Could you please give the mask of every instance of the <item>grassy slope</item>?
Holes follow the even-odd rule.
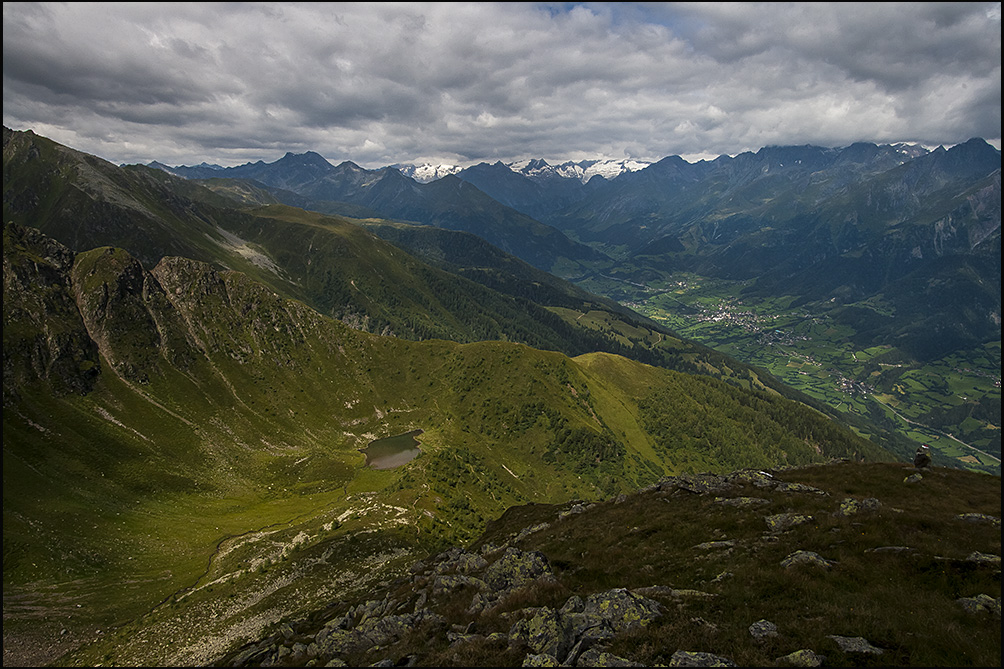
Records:
[[[132,623],[120,631],[116,645],[145,629],[185,629],[192,642],[173,644],[139,657],[152,662],[202,661],[207,638],[246,634],[278,616],[333,595],[331,586],[306,589],[312,564],[346,568],[344,546],[375,541],[359,554],[384,555],[388,569],[418,551],[474,537],[487,520],[514,503],[600,497],[641,485],[687,465],[697,457],[664,444],[659,450],[645,423],[641,401],[647,397],[711,396],[734,405],[736,390],[712,379],[692,377],[600,353],[576,359],[511,343],[410,342],[355,331],[240,275],[182,259],[167,259],[149,276],[123,252],[103,248],[80,254],[66,282],[101,353],[99,377],[91,393],[54,396],[47,380],[24,383],[4,412],[4,504],[5,602],[25,601],[57,608],[83,603],[87,610],[74,612],[74,633]],[[367,469],[358,450],[373,438],[422,428],[423,455],[407,467],[383,473]],[[827,443],[823,457],[807,446],[797,447],[780,460],[852,455],[882,457],[871,445],[845,433]],[[233,613],[199,627],[209,610],[254,591],[258,599],[233,604]],[[31,614],[5,624],[12,632],[40,622]],[[741,412],[722,410],[722,426],[741,420]],[[754,463],[741,459],[716,464],[723,469]],[[791,404],[792,409],[825,424],[813,411]],[[5,309],[20,297],[5,291]],[[17,257],[16,245],[5,243],[5,253]]]
[[[500,292],[418,261],[341,217],[320,215],[276,204],[244,211],[247,196],[258,202],[263,195],[235,194],[235,183],[216,184],[219,193],[156,170],[135,166],[123,169],[29,133],[5,132],[4,219],[35,227],[77,250],[107,245],[126,249],[151,269],[165,254],[189,257],[246,273],[284,296],[300,299],[325,314],[339,318],[358,328],[414,339],[440,338],[464,341],[496,339],[516,341],[573,355],[610,346],[604,338],[556,317],[529,298]],[[561,295],[561,288],[547,292],[565,307],[582,305],[597,297]]]
[[[783,385],[768,375],[702,346],[681,340],[670,332],[554,278],[542,279],[541,273],[468,235],[442,230],[412,228],[408,250],[420,247],[444,254],[451,271],[436,269],[360,230],[354,221],[273,204],[246,211],[245,203],[269,200],[247,184],[224,181],[214,184],[218,192],[143,166],[120,168],[32,134],[5,131],[5,218],[37,227],[78,249],[107,244],[124,248],[150,268],[165,254],[182,255],[240,271],[272,288],[277,294],[298,299],[357,328],[412,339],[442,338],[457,341],[506,340],[572,355],[593,351],[610,352],[671,369],[708,374],[746,388],[769,389],[835,417],[828,407]],[[881,431],[858,426],[888,449],[897,446],[882,439]],[[381,231],[393,228],[391,224],[370,221],[363,224]]]
[[[170,176],[83,159],[93,189],[82,189],[72,171],[84,169],[66,149],[36,139],[33,146],[68,159],[53,192],[68,194],[47,210],[55,228],[125,239],[155,260],[172,244],[218,265],[246,271],[241,275],[177,259],[163,264],[153,280],[124,252],[104,247],[80,254],[67,286],[101,349],[99,380],[89,394],[50,395],[59,374],[38,385],[26,380],[4,412],[5,532],[5,607],[28,614],[4,628],[59,633],[54,620],[41,624],[34,603],[73,614],[72,636],[134,620],[105,645],[129,645],[159,629],[167,638],[183,629],[186,640],[133,656],[154,662],[205,660],[207,640],[223,643],[285,613],[338,594],[324,583],[327,566],[365,582],[380,569],[353,570],[376,555],[391,569],[415,551],[473,537],[488,518],[517,502],[596,498],[693,466],[711,464],[705,443],[657,443],[646,423],[683,431],[688,425],[660,419],[660,403],[693,396],[730,405],[715,426],[722,434],[740,432],[743,418],[733,389],[606,354],[572,359],[500,341],[461,345],[440,341],[410,342],[359,333],[315,314],[305,303],[348,320],[370,318],[372,328],[436,333],[467,340],[507,335],[508,317],[493,325],[485,296],[368,235],[346,221],[276,206],[252,214],[225,208],[202,208],[174,192]],[[424,455],[407,468],[386,473],[365,469],[357,449],[373,438],[421,428]],[[647,338],[673,348],[680,343],[600,311],[561,308],[554,313],[629,344]],[[7,294],[7,235],[5,230],[5,402],[9,399],[6,364],[27,349],[8,350],[8,335],[35,321],[26,318],[11,329],[7,308],[21,296]],[[843,433],[823,454],[881,457],[872,446]],[[8,151],[18,147],[5,137],[5,202],[15,204],[35,187],[8,181]],[[777,463],[822,457],[807,442],[771,456]],[[739,452],[715,468],[758,464],[762,456]],[[716,373],[713,360],[690,348],[686,360]],[[749,370],[737,369],[735,377],[761,388]],[[463,301],[446,305],[444,285]],[[221,606],[233,599],[232,614],[218,615]],[[61,217],[64,210],[80,211],[80,219]],[[803,407],[792,410],[826,422]],[[31,259],[44,268],[45,253]]]
[[[902,464],[841,464],[774,472],[778,479],[817,487],[826,495],[770,491],[744,483],[726,493],[642,493],[619,503],[609,501],[555,523],[557,509],[541,505],[507,512],[471,549],[489,542],[499,544],[523,527],[549,521],[552,525],[520,541],[521,548],[542,550],[557,569],[562,591],[540,593],[540,599],[524,598],[519,604],[560,606],[569,594],[583,595],[613,587],[636,588],[656,584],[711,592],[715,597],[666,601],[667,613],[651,628],[627,634],[613,644],[611,652],[652,666],[667,663],[675,650],[710,652],[728,657],[742,666],[770,666],[782,655],[801,648],[814,649],[834,665],[937,666],[1000,664],[999,618],[966,614],[955,600],[983,593],[1000,597],[999,568],[964,562],[973,552],[1000,555],[1000,526],[961,521],[958,514],[981,513],[1000,518],[1000,477],[937,468],[913,486],[902,481],[913,469]],[[828,635],[861,636],[887,650],[876,659],[841,653]],[[806,567],[783,569],[778,564],[796,550],[814,551],[835,564],[830,570]],[[811,516],[811,522],[777,534],[767,533],[764,518],[781,512]],[[877,499],[879,510],[844,517],[837,514],[842,499]],[[778,624],[779,636],[759,643],[749,635],[749,625],[764,618]],[[768,502],[745,511],[718,503],[722,497],[756,496]],[[482,665],[496,648],[482,647],[483,657],[464,657],[462,661]],[[431,661],[457,662],[457,653],[444,653]],[[701,548],[710,541],[732,541],[731,547]],[[909,547],[907,551],[871,552],[883,546]],[[479,625],[476,630],[484,635],[494,630]]]
[[[415,666],[521,666],[559,631],[553,615],[571,600],[622,587],[655,599],[662,611],[652,623],[589,644],[645,666],[673,666],[677,651],[711,653],[742,666],[802,666],[782,658],[796,651],[820,654],[825,666],[999,666],[1000,477],[940,468],[926,470],[918,480],[909,464],[844,462],[767,472],[751,469],[722,476],[680,477],[642,491],[593,504],[531,504],[508,508],[459,558],[455,549],[416,565],[404,577],[272,627],[255,660],[265,663],[281,649],[286,665],[322,664],[334,657],[356,667],[385,662]],[[425,608],[443,617],[442,623],[425,623],[387,644],[373,647],[305,650],[321,629],[347,618],[352,625],[377,604],[394,613]],[[436,588],[439,578],[483,578],[486,572],[472,564],[474,554],[493,562],[510,546],[542,553],[554,575],[532,581],[484,609],[472,606],[480,591],[475,585]],[[880,652],[873,655],[842,650],[832,635],[864,639]],[[797,550],[812,552],[827,563],[784,565]],[[511,632],[537,616],[552,622],[534,623],[529,643]],[[756,639],[751,627],[760,620],[776,625],[776,634]],[[982,611],[966,611],[961,599],[990,598]],[[217,658],[218,666],[232,666],[236,653]],[[780,516],[797,521],[790,526],[771,525]]]

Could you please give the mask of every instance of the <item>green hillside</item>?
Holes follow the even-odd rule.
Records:
[[[649,338],[668,341],[655,356],[621,335],[581,324],[578,317],[596,310],[621,331],[644,320],[610,301],[581,291],[491,247],[472,235],[432,228],[413,231],[411,251],[425,239],[466,257],[491,255],[480,267],[434,267],[369,233],[363,226],[381,232],[401,227],[385,221],[357,221],[334,215],[327,216],[275,203],[265,192],[249,183],[224,180],[206,182],[212,189],[143,166],[117,167],[29,132],[4,131],[4,220],[34,227],[76,250],[108,245],[126,250],[150,270],[163,256],[180,256],[212,263],[216,268],[240,270],[284,296],[299,300],[358,329],[415,340],[439,338],[457,341],[507,340],[573,355],[599,350],[628,355],[670,367],[688,366],[688,371],[723,370],[726,358],[684,342],[650,322],[643,325]],[[748,385],[746,369],[734,375]]]
[[[599,498],[638,487],[679,471],[820,462],[835,457],[882,459],[884,452],[811,409],[767,393],[752,393],[709,377],[688,375],[601,353],[574,358],[507,342],[410,341],[357,331],[238,273],[184,258],[165,257],[149,272],[130,254],[108,246],[74,254],[36,230],[7,223],[4,234],[4,547],[5,634],[59,635],[46,612],[82,604],[68,623],[67,649],[92,642],[95,628],[141,630],[163,618],[190,632],[191,642],[174,641],[144,660],[153,663],[203,662],[207,638],[226,645],[289,613],[320,605],[338,590],[324,579],[347,568],[366,580],[439,546],[476,537],[488,520],[513,504]],[[420,430],[421,456],[405,467],[383,471],[367,467],[360,449],[376,438]],[[226,605],[214,631],[184,623]]]
[[[218,269],[239,270],[285,297],[296,299],[357,329],[414,340],[438,338],[461,342],[492,340],[511,341],[572,356],[600,350],[683,372],[706,374],[747,389],[769,389],[835,417],[837,413],[808,396],[791,390],[768,374],[705,347],[680,339],[671,331],[607,299],[590,294],[505,253],[471,234],[427,226],[406,226],[382,220],[357,220],[323,215],[277,204],[269,193],[252,183],[225,179],[209,180],[203,185],[143,166],[118,167],[29,132],[4,131],[4,219],[37,228],[75,249],[111,246],[125,249],[149,270],[166,254],[206,261]],[[855,430],[905,458],[913,447],[896,435],[857,419]],[[394,246],[366,231],[386,237]]]

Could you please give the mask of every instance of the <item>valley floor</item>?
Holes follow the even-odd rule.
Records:
[[[834,318],[827,305],[809,304],[792,308],[790,297],[765,300],[742,296],[745,283],[681,274],[645,285],[605,277],[593,278],[582,286],[617,300],[686,337],[768,371],[788,385],[847,414],[865,416],[919,445],[927,443],[953,466],[1000,474],[1001,342],[975,350],[961,351],[924,364],[909,361],[890,345],[861,348],[853,344],[854,328]],[[882,311],[881,304],[861,304],[863,308]]]

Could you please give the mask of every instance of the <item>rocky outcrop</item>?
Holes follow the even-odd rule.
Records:
[[[229,666],[276,666],[282,664],[301,664],[343,666],[367,651],[395,645],[419,630],[443,636],[454,646],[488,639],[484,634],[449,628],[445,619],[431,608],[465,589],[474,593],[470,611],[488,614],[508,596],[522,589],[538,587],[554,580],[553,572],[544,554],[515,548],[498,549],[489,546],[483,555],[454,548],[413,566],[407,600],[386,595],[382,600],[371,600],[328,619],[318,630],[305,633],[309,622],[285,623],[276,634],[256,644],[250,645],[226,659]],[[663,614],[660,602],[622,587],[581,597],[573,595],[558,610],[547,607],[515,611],[516,619],[507,634],[492,634],[490,640],[525,649],[527,666],[643,666],[605,651],[603,644],[621,633],[646,626]],[[398,663],[402,658],[392,656],[389,660]]]
[[[696,608],[705,615],[728,597],[732,573],[706,570],[698,588],[656,584],[641,587],[617,587],[571,594],[564,584],[576,568],[527,547],[567,530],[577,536],[594,511],[603,512],[601,506],[570,502],[521,527],[514,523],[492,537],[502,545],[486,542],[476,551],[455,547],[413,565],[406,583],[390,586],[383,598],[332,613],[318,629],[297,622],[267,642],[246,648],[227,660],[226,664],[399,665],[430,663],[430,651],[459,663],[466,657],[505,657],[504,665],[532,667],[567,666],[630,667],[651,663],[653,654],[634,651],[655,644],[659,664],[683,667],[736,667],[742,657],[714,652],[717,641],[722,647],[743,648],[741,641],[723,636],[736,633],[735,624],[693,615]],[[933,563],[939,571],[999,573],[999,556],[976,552],[952,558],[923,554],[913,547],[892,545],[861,549],[851,555],[840,551],[842,530],[858,535],[867,523],[904,514],[873,497],[845,497],[838,501],[813,486],[782,481],[767,472],[747,471],[730,474],[669,477],[635,495],[620,495],[605,508],[617,518],[633,504],[642,515],[652,508],[678,504],[718,510],[729,523],[736,521],[752,530],[742,535],[686,544],[694,562],[746,559],[764,551],[780,555],[776,560],[758,562],[758,569],[783,574],[782,581],[830,583],[835,574],[844,579],[862,554],[878,562],[912,564],[924,572]],[[847,622],[822,631],[810,648],[799,635],[797,618],[778,623],[753,616],[744,624],[745,647],[773,659],[775,666],[814,667],[830,662],[856,664],[882,662],[894,652],[888,636],[872,640]],[[1000,618],[1000,600],[985,593],[954,600],[978,625]],[[827,550],[808,550],[798,547],[808,537],[814,544],[820,536],[832,536]],[[964,513],[958,520],[994,527],[996,517]],[[675,637],[676,647],[662,638],[666,631],[682,626],[688,631]],[[797,510],[761,515],[764,505]],[[749,497],[750,486],[764,491],[764,497]],[[422,653],[414,653],[416,634],[424,645]],[[639,527],[628,527],[625,536],[636,534]],[[745,604],[756,611],[755,600]]]
[[[725,495],[733,493],[744,484],[751,484],[757,488],[787,493],[807,493],[824,496],[828,495],[825,491],[800,483],[783,481],[768,471],[748,469],[725,474],[687,474],[665,477],[655,484],[646,488],[641,492],[652,492],[671,493],[675,491],[687,492],[700,495],[706,494]],[[742,497],[728,498],[715,498],[721,503],[736,505],[757,504],[757,498]],[[742,500],[741,502],[728,500]]]
[[[663,607],[657,602],[623,588],[589,595],[584,601],[576,595],[569,598],[561,609],[556,610],[544,607],[531,618],[518,621],[509,632],[510,642],[526,644],[536,655],[547,655],[553,657],[563,666],[594,666],[589,664],[578,665],[582,654],[619,633],[647,625],[661,615]]]
[[[42,381],[57,395],[89,393],[100,373],[98,347],[88,334],[73,296],[71,274],[76,254],[36,229],[7,222],[4,227],[3,282],[3,389],[5,406],[16,398],[21,388]]]
[[[986,524],[998,528],[1001,526],[1001,522],[1000,518],[978,513],[964,513],[957,516],[958,519],[963,521],[982,524]]]

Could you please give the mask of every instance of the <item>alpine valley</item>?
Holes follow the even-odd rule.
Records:
[[[161,168],[189,178],[223,177],[255,180],[282,202],[316,211],[383,218],[470,232],[537,267],[632,308],[680,334],[753,365],[848,416],[864,416],[880,431],[897,434],[912,442],[897,452],[904,456],[923,443],[930,443],[947,460],[983,471],[1000,472],[1000,151],[978,138],[947,149],[858,143],[845,148],[775,147],[691,164],[674,155],[651,165],[589,161],[551,166],[542,160],[424,171],[447,176],[421,184],[401,175],[414,169],[363,170],[349,161],[334,167],[318,154],[288,155],[272,164],[256,163],[233,168]],[[446,257],[439,245],[429,245],[421,228],[380,225],[369,229],[426,260],[453,271],[484,272],[485,259],[469,260],[463,251]]]
[[[776,147],[695,164],[673,156],[653,164],[479,165],[459,170],[366,169],[308,153],[230,168],[115,165],[27,131],[4,130],[3,358],[4,664],[115,665],[521,664],[528,662],[680,664],[723,654],[750,666],[827,655],[834,664],[994,665],[1000,658],[1000,152],[979,139],[935,152],[908,146]],[[381,466],[367,447],[387,436],[410,461]],[[919,439],[933,443],[934,469],[917,474],[909,463]],[[746,626],[770,616],[784,629],[751,638]],[[867,634],[883,655],[844,642]]]

